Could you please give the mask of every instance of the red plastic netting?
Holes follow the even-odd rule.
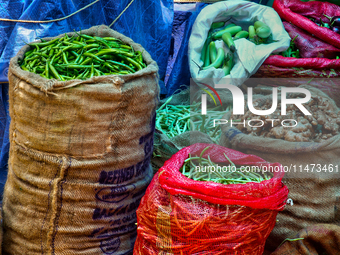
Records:
[[[170,158],[154,177],[143,198],[137,212],[138,234],[134,249],[134,254],[197,254],[246,254],[259,255],[263,253],[265,241],[274,227],[277,213],[284,208],[288,193],[288,189],[281,181],[284,174],[279,163],[271,164],[254,155],[249,155],[217,145],[208,145],[212,147],[203,153],[203,157],[209,156],[213,162],[227,163],[224,153],[237,165],[265,167],[275,169],[273,178],[259,183],[233,184],[226,185],[213,182],[194,181],[181,174],[179,170],[190,154],[197,157],[208,144],[195,144],[181,150]]]
[[[295,43],[300,52],[301,58],[288,57],[284,57],[280,55],[272,55],[267,58],[257,72],[253,77],[303,77],[326,78],[336,78],[340,77],[340,60],[334,58],[340,54],[340,48],[337,48],[313,36],[304,30],[300,29],[296,26],[284,21],[283,24],[286,30],[292,39],[295,38]]]
[[[294,42],[296,46],[299,50],[300,56],[303,58],[320,58],[335,59],[340,53],[340,49],[333,46],[315,37],[311,34],[302,29],[301,29],[294,25],[288,22],[284,21],[283,24],[290,37],[293,38]]]
[[[282,19],[293,24],[302,29],[305,30],[316,37],[338,48],[340,44],[340,35],[327,28],[318,26],[315,23],[308,19],[308,17],[320,20],[320,19],[324,22],[329,22],[328,18],[324,16],[324,14],[330,17],[336,16],[340,16],[340,6],[331,3],[318,1],[303,2],[299,0],[274,0],[273,7]]]
[[[331,3],[318,1],[304,2],[297,0],[275,0],[273,6],[283,21],[284,26],[292,39],[297,35],[300,35],[295,39],[296,45],[300,52],[301,58],[285,57],[278,55],[272,55],[267,58],[252,78],[264,78],[261,84],[271,86],[273,84],[287,86],[299,86],[306,83],[306,80],[298,78],[305,78],[309,80],[309,85],[320,89],[333,99],[339,106],[340,102],[340,59],[335,59],[336,56],[340,56],[340,35],[327,28],[318,26],[307,17],[319,20],[321,18],[323,22],[330,22],[323,14],[331,17],[336,16],[340,16],[340,7]],[[296,78],[298,79],[282,80],[283,84],[279,84],[270,78]],[[327,79],[329,78],[337,78],[335,79]]]
[[[253,77],[298,77],[331,78],[340,77],[340,59],[330,59],[337,56],[340,51],[340,35],[327,28],[319,26],[307,18],[321,19],[325,22],[330,21],[324,15],[331,17],[336,16],[340,16],[340,6],[326,2],[313,1],[309,2],[303,2],[299,0],[274,0],[273,7],[277,12],[284,22],[284,26],[292,39],[298,34],[297,45],[301,53],[301,58],[284,57],[277,55],[273,55],[268,57],[258,71]]]

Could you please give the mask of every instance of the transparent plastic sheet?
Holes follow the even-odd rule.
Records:
[[[281,20],[277,13],[272,8],[254,3],[250,3],[247,1],[222,1],[213,4],[203,9],[197,17],[193,26],[189,41],[188,52],[190,73],[193,79],[198,82],[212,82],[208,85],[217,84],[224,78],[230,78],[233,85],[239,86],[253,74],[254,74],[269,55],[274,52],[280,52],[285,50],[289,47],[290,37],[284,28]],[[248,30],[249,25],[253,24],[258,20],[264,22],[270,27],[272,34],[273,42],[269,44],[261,44],[257,45],[243,38],[235,41],[236,52],[235,53],[235,64],[231,70],[229,75],[225,75],[221,68],[209,68],[203,71],[200,67],[203,63],[201,56],[202,49],[207,38],[208,33],[212,23],[223,21],[227,24],[234,23],[242,27],[243,30]],[[216,48],[222,48],[225,55],[230,50],[222,40],[216,40]]]
[[[199,13],[202,9],[209,4],[204,3],[178,4],[174,3],[174,18],[172,32],[172,49],[169,57],[165,80],[165,84],[167,91],[167,96],[171,96],[182,84],[189,84],[191,78],[188,59],[188,47],[189,39],[191,32],[191,28],[195,21]],[[264,5],[268,4],[268,0],[254,0],[249,2],[258,3]]]
[[[9,139],[8,135],[10,119],[8,112],[8,88],[7,77],[9,61],[19,50],[26,43],[34,41],[39,37],[50,37],[75,30],[86,29],[92,26],[103,24],[110,25],[121,13],[132,0],[112,1],[100,0],[87,8],[68,18],[60,21],[48,23],[24,23],[4,21],[0,21],[0,99],[0,195],[2,195],[3,187],[6,180],[7,172],[7,165],[9,145]],[[158,64],[160,80],[164,77],[169,53],[171,33],[173,17],[173,2],[169,0],[146,0],[144,1],[134,1],[121,16],[111,27],[113,29],[127,36],[144,47]],[[94,0],[76,0],[58,1],[36,0],[2,0],[0,6],[0,17],[6,19],[30,20],[35,21],[56,19],[65,17],[94,2]],[[160,87],[164,90],[164,84],[160,83]]]

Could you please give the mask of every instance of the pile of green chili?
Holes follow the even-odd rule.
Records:
[[[31,49],[25,53],[24,57],[20,64],[21,68],[26,71],[32,72],[38,74],[43,77],[49,79],[54,78],[62,81],[76,79],[84,80],[94,76],[111,75],[122,75],[134,73],[146,67],[141,51],[135,51],[131,46],[124,43],[120,40],[112,37],[101,37],[85,35],[85,34],[76,33],[71,37],[66,34],[62,37],[47,41],[35,42],[29,44]]]
[[[210,157],[204,158],[202,156],[206,150],[210,148],[209,146],[203,149],[199,157],[191,157],[190,153],[189,156],[185,161],[183,165],[180,170],[182,174],[191,179],[199,181],[212,181],[217,183],[226,184],[239,184],[251,182],[259,182],[271,179],[274,175],[270,172],[266,172],[244,171],[246,170],[241,171],[240,167],[238,167],[224,154],[225,158],[231,163],[228,166],[224,164],[218,164],[211,161]],[[225,170],[217,170],[218,166]]]

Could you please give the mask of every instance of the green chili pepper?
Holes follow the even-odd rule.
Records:
[[[134,72],[136,71],[129,66],[120,62],[115,61],[111,60],[107,60],[107,62],[109,62],[123,67],[127,69],[132,72]]]
[[[59,74],[51,63],[49,63],[49,69],[50,69],[52,74],[55,78],[63,81],[64,79],[62,77],[61,78]]]
[[[29,70],[26,66],[21,66],[22,69],[26,71],[30,71]]]
[[[125,55],[129,57],[133,57],[134,55],[131,53],[126,52],[121,50],[115,49],[104,49],[95,54],[97,56],[113,53],[114,54],[120,54]]]
[[[101,45],[97,44],[89,44],[83,47],[85,49],[97,48]]]
[[[63,60],[65,64],[69,64],[68,59],[67,61],[67,57],[64,51],[62,54]]]
[[[100,59],[98,56],[88,52],[87,50],[87,52],[83,54],[83,56],[87,56],[95,59],[101,62],[104,62],[104,60]]]
[[[30,46],[34,46],[40,48],[38,47],[42,47],[45,46],[50,45],[59,40],[59,38],[55,38],[57,39],[54,39],[50,41],[45,42],[33,43],[29,44]]]
[[[90,78],[92,78],[94,74],[94,67],[93,62],[91,66]]]
[[[50,79],[49,78],[49,64],[50,63],[46,62],[45,67],[45,74],[46,78]]]
[[[119,71],[119,68],[117,68],[113,66],[106,62],[103,64],[108,67],[110,69],[114,71]]]
[[[118,55],[118,56],[126,60],[132,64],[138,69],[136,70],[141,70],[142,68],[140,64],[136,61],[126,56],[119,54]]]
[[[61,64],[63,65],[59,65],[59,67],[63,67],[71,69],[80,69],[87,68],[91,68],[92,65],[84,65],[68,64]],[[94,67],[100,67],[100,65],[94,65]]]

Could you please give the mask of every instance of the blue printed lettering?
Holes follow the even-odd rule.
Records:
[[[136,218],[137,218],[136,213],[135,211],[133,214],[126,216],[122,219],[122,222],[125,223],[133,221],[135,222]]]
[[[135,198],[140,196],[144,196],[145,192],[146,192],[147,186],[145,187],[139,191],[132,195],[132,198]]]
[[[102,251],[105,254],[114,254],[119,248],[121,244],[120,238],[118,237],[110,237],[110,238],[103,240],[102,239],[100,243],[100,247]]]

